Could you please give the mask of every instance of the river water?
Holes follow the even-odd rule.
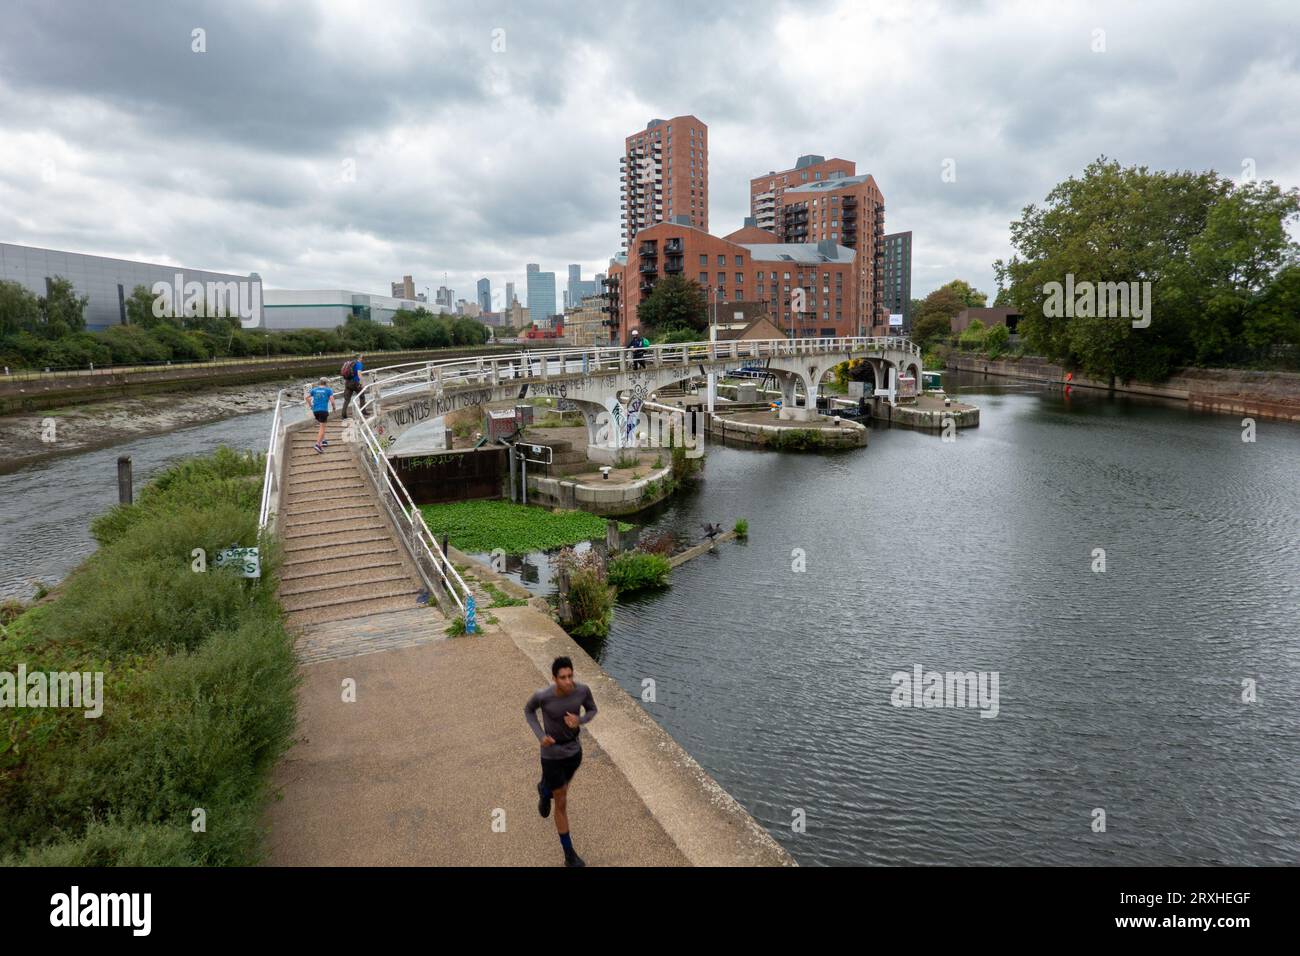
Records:
[[[949,388],[982,407],[981,425],[947,444],[934,434],[875,427],[868,448],[809,456],[710,446],[703,480],[640,519],[696,541],[705,522],[750,521],[749,541],[729,543],[676,569],[670,590],[619,604],[611,636],[589,650],[638,700],[651,679],[655,698],[642,705],[804,865],[869,864],[1296,864],[1300,853],[1300,426],[1260,421],[1255,443],[1243,443],[1239,418],[1195,414],[1164,403],[950,376]],[[115,458],[132,454],[138,484],[170,461],[220,444],[260,450],[271,421],[267,412],[136,441],[0,476],[5,546],[0,593],[27,596],[31,579],[56,580],[93,548],[85,522],[115,501]],[[997,717],[982,717],[980,708],[894,706],[897,672],[997,673]],[[1243,681],[1255,681],[1255,702],[1243,702]]]

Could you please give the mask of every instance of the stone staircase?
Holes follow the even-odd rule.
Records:
[[[325,454],[318,454],[312,447],[317,428],[292,429],[286,433],[286,469],[284,490],[276,529],[284,547],[284,561],[280,573],[279,596],[291,626],[298,628],[415,608],[424,585],[396,536],[352,451],[342,440],[342,422],[327,423]]]
[[[547,466],[529,465],[529,474],[542,474],[548,477],[561,477],[593,470],[597,465],[588,458],[584,450],[575,450],[571,441],[556,438],[547,434],[544,429],[524,433],[521,437],[522,442],[536,442],[551,446],[553,455],[551,464]]]

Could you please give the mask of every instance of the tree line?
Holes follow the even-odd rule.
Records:
[[[155,316],[155,297],[148,287],[139,285],[125,302],[127,323],[92,332],[86,329],[85,312],[89,297],[77,295],[69,279],[54,277],[46,295],[38,296],[16,282],[0,281],[0,364],[14,369],[75,368],[112,365],[204,361],[219,357],[291,356],[335,352],[424,349],[483,344],[491,339],[491,329],[472,318],[431,313],[426,309],[398,310],[390,326],[354,314],[333,330],[306,329],[275,331],[241,329],[239,318],[195,315]]]

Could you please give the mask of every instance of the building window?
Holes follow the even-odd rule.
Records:
[[[707,254],[701,254],[699,258],[700,260],[699,264],[702,266],[708,266],[708,259]]]
[[[718,266],[725,266],[726,263],[724,254],[718,254]]]
[[[743,283],[743,273],[735,273],[735,284],[740,287]]]
[[[719,272],[717,275],[717,284],[720,289],[725,285],[725,273]]]
[[[700,272],[699,275],[699,283],[702,285],[708,285],[708,272]]]
[[[792,275],[788,272],[783,273],[783,279],[788,283]]]

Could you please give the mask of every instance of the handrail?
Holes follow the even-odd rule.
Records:
[[[369,469],[377,490],[395,522],[400,515],[406,526],[398,529],[406,534],[412,556],[430,586],[434,583],[420,559],[421,552],[463,615],[473,595],[449,558],[439,545],[426,523],[421,512],[405,487],[369,424],[358,400],[355,417],[348,419],[355,422],[363,444],[363,460]]]
[[[267,528],[271,515],[271,507],[279,488],[279,475],[278,464],[281,454],[285,430],[282,409],[286,393],[292,391],[293,387],[280,389],[277,393],[270,437],[268,443],[259,518],[259,531],[263,531]]]

